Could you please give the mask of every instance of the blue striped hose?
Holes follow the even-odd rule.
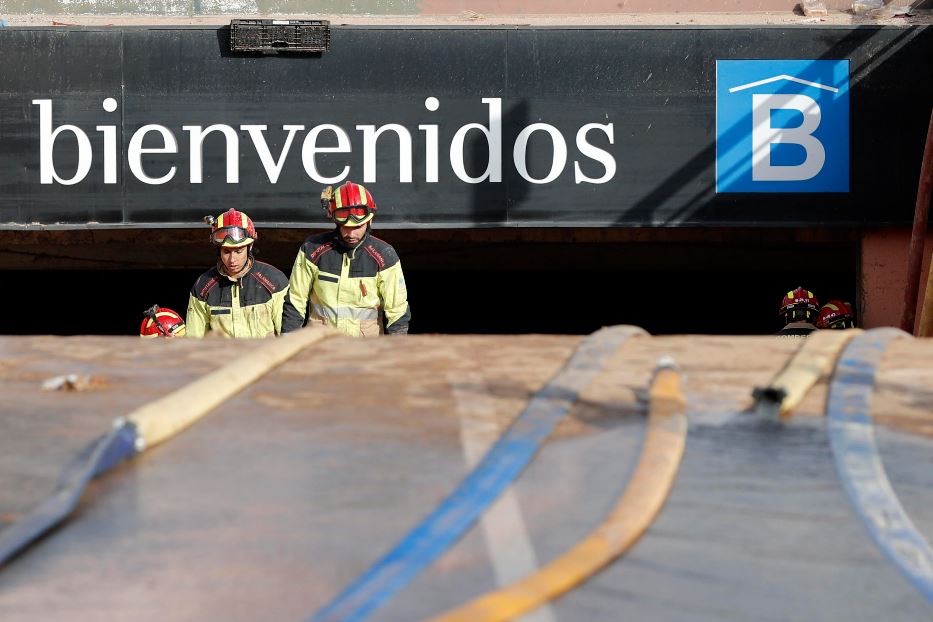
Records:
[[[488,506],[519,476],[557,424],[575,403],[579,394],[602,370],[605,364],[628,337],[645,332],[635,327],[617,326],[602,329],[588,336],[578,347],[564,367],[549,383],[535,394],[526,408],[454,491],[390,551],[311,618],[312,622],[347,622],[363,620],[407,585],[425,568],[438,558],[468,530]]]
[[[850,501],[875,543],[898,569],[929,601],[933,603],[933,550],[911,521],[897,497],[886,475],[875,440],[870,401],[878,365],[889,341],[908,335],[898,329],[876,329],[855,337],[843,352],[838,363],[830,389],[827,410],[830,439],[837,470]]]
[[[109,433],[92,442],[61,475],[55,492],[14,523],[0,531],[0,567],[7,562],[69,515],[74,509],[88,483],[96,477],[108,471],[120,462],[136,453],[137,434],[135,424],[119,419]]]

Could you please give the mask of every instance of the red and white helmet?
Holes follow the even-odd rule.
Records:
[[[816,323],[817,327],[823,329],[843,329],[855,327],[854,315],[850,303],[837,300],[832,300],[821,307]]]
[[[177,337],[185,336],[186,328],[184,320],[178,313],[171,309],[159,307],[155,305],[144,312],[145,317],[141,323],[139,333],[141,337],[146,338],[166,337],[170,335]]]
[[[211,225],[211,240],[214,245],[236,248],[249,245],[254,243],[258,236],[253,222],[246,213],[231,208],[216,218],[209,216],[205,217],[204,222]]]
[[[781,304],[779,315],[784,315],[786,320],[797,319],[808,320],[819,312],[819,303],[813,292],[801,287],[795,289],[786,293]]]
[[[363,185],[348,181],[334,191],[330,185],[322,192],[321,199],[322,206],[328,218],[339,225],[360,226],[368,222],[374,218],[377,206],[370,192]]]

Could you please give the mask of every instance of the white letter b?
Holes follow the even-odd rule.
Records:
[[[40,128],[40,184],[50,184],[57,182],[63,185],[74,185],[83,180],[89,172],[92,161],[92,147],[86,134],[79,128],[73,125],[63,125],[52,130],[52,101],[48,99],[32,100],[32,104],[39,106]],[[77,141],[78,153],[78,160],[75,174],[70,178],[63,178],[58,175],[54,166],[53,156],[55,140],[63,132],[71,132]]]
[[[752,180],[757,181],[801,181],[813,178],[821,171],[825,162],[825,150],[823,144],[812,135],[821,122],[821,112],[817,101],[808,96],[799,94],[753,94],[752,166]],[[794,165],[771,165],[771,144],[795,144],[803,147],[807,155],[802,163]],[[794,110],[803,114],[803,121],[799,126],[791,128],[771,127],[771,110]]]

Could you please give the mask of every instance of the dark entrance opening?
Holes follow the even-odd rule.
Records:
[[[810,289],[824,302],[836,297],[858,305],[858,238],[852,231],[641,229],[497,229],[493,230],[376,230],[376,234],[395,245],[403,262],[412,312],[412,333],[544,333],[585,334],[609,324],[636,324],[655,334],[770,334],[782,326],[776,312],[784,292],[800,285]],[[199,274],[213,262],[213,252],[200,231],[134,231],[77,244],[60,245],[53,239],[40,239],[34,245],[7,246],[0,258],[8,298],[0,324],[1,334],[137,334],[143,310],[155,303],[185,313],[189,289]],[[288,273],[298,247],[308,231],[271,229],[262,237],[259,257]]]
[[[668,241],[575,241],[540,243],[526,241],[478,247],[472,251],[472,260],[445,271],[442,258],[426,256],[424,262],[403,257],[411,294],[413,328],[423,332],[532,333],[586,334],[608,324],[638,324],[653,334],[770,334],[784,326],[777,313],[784,293],[801,285],[811,290],[824,302],[838,298],[858,306],[858,244],[848,239],[807,243],[762,239],[694,241],[676,238]]]

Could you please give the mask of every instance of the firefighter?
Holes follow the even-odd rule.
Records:
[[[406,286],[399,257],[391,245],[371,235],[370,229],[377,207],[370,192],[361,185],[348,181],[335,191],[329,186],[321,195],[322,206],[328,218],[336,224],[334,230],[310,236],[300,248],[290,275],[289,292],[285,304],[283,332],[293,331],[308,323],[329,325],[350,336],[395,335],[408,334],[410,316]]]
[[[816,326],[820,329],[846,329],[855,327],[855,320],[853,311],[850,303],[837,300],[833,300],[823,305],[816,320]]]
[[[218,252],[216,265],[199,277],[190,291],[186,320],[188,337],[202,337],[210,333],[232,338],[262,338],[282,333],[283,306],[288,290],[288,280],[280,270],[254,258],[254,243],[258,237],[253,221],[245,213],[231,209],[216,218],[207,216],[204,222],[211,225],[211,240]]]
[[[782,301],[779,313],[784,319],[785,327],[776,334],[783,336],[807,336],[816,329],[814,322],[819,311],[819,303],[812,291],[799,287],[786,293]]]

